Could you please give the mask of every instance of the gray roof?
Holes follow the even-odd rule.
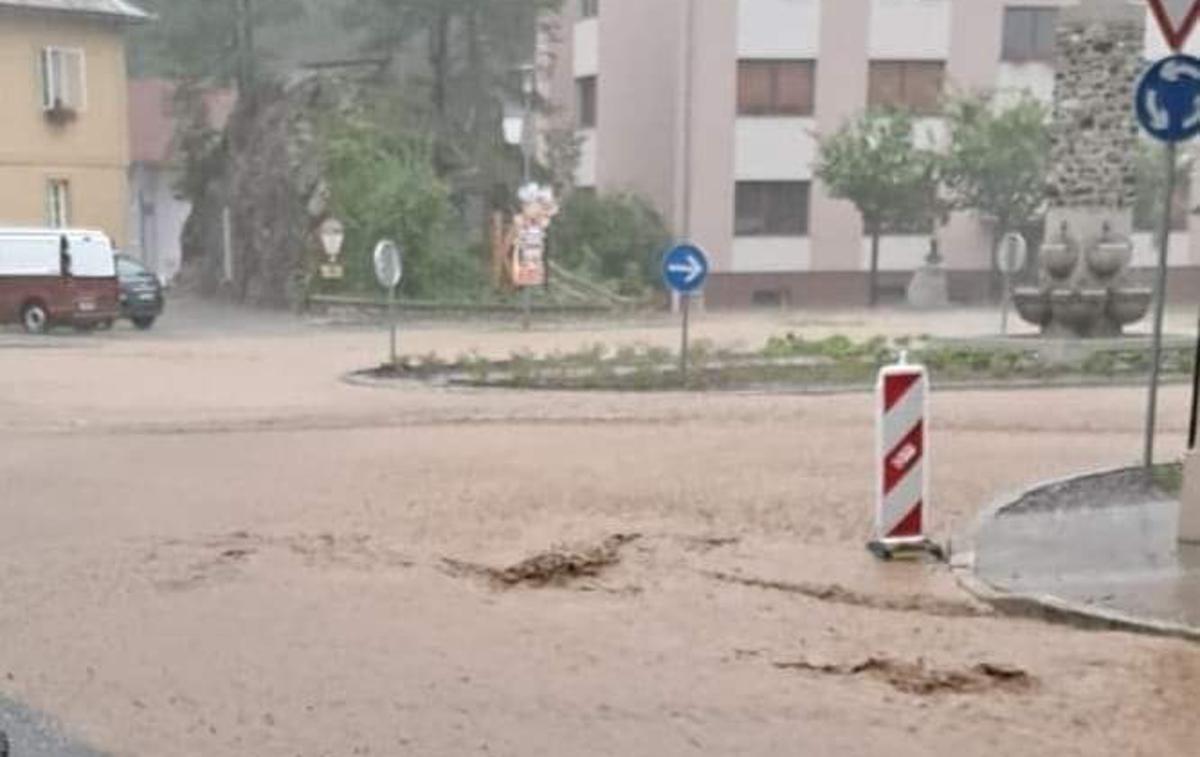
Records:
[[[33,11],[39,11],[90,15],[128,21],[142,21],[152,18],[149,14],[126,0],[0,0],[0,9],[8,7]]]

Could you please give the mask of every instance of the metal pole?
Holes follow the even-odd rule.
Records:
[[[677,134],[675,182],[675,236],[682,241],[691,241],[693,202],[691,187],[693,172],[693,148],[694,136],[692,122],[693,116],[696,21],[696,9],[695,0],[683,0],[679,22],[680,55],[677,63],[680,85],[676,105]],[[677,312],[682,308],[685,297],[673,293],[671,301],[672,313]]]
[[[680,294],[682,314],[681,370],[681,384],[685,389],[688,381],[689,363],[689,336],[690,302],[692,298],[690,294]]]
[[[1007,336],[1009,332],[1008,326],[1011,303],[1011,275],[1006,271],[1003,276],[1003,281],[1004,291],[1002,301],[1002,335]]]
[[[680,231],[684,239],[691,241],[692,210],[693,206],[691,188],[693,169],[693,142],[694,138],[692,120],[693,115],[695,54],[696,20],[696,11],[695,0],[686,0],[686,17],[683,43],[685,47],[684,56],[684,72],[683,89],[684,104],[682,137],[683,147],[683,227]]]
[[[388,316],[390,327],[390,364],[394,369],[397,364],[397,326],[395,310],[396,298],[396,287],[392,287],[389,291],[388,310]]]
[[[1156,280],[1156,294],[1154,327],[1144,457],[1144,465],[1148,469],[1154,466],[1155,440],[1157,428],[1158,393],[1162,361],[1168,261],[1173,202],[1176,185],[1176,143],[1168,143],[1165,151],[1167,164],[1167,180],[1159,242],[1159,262]]]
[[[522,151],[523,168],[522,173],[523,180],[522,181],[523,186],[530,182],[532,171],[531,161],[532,161],[531,151],[527,142],[527,138],[523,136]],[[530,117],[528,103],[525,112],[525,123],[527,124]],[[527,125],[524,129],[528,129]]]
[[[236,36],[238,41],[238,72],[239,96],[248,100],[253,98],[255,93],[256,76],[255,65],[255,28],[253,0],[237,0],[238,27]]]
[[[1198,435],[1200,431],[1200,324],[1198,324],[1197,339],[1193,376],[1192,405],[1188,443],[1188,449],[1193,450],[1197,449]]]
[[[535,78],[536,68],[522,69],[522,89],[524,97],[524,108],[521,145],[522,153],[522,188],[530,183],[532,174],[532,160],[530,140],[533,131],[532,126],[532,97],[536,84]],[[532,294],[530,285],[523,285],[522,290],[522,328],[527,331],[531,329],[532,315]]]

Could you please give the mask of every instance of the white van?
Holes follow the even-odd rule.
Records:
[[[83,329],[111,326],[119,315],[119,290],[114,247],[108,237],[99,231],[64,229],[9,228],[0,227],[0,323],[19,323],[30,333],[41,333],[57,323]]]

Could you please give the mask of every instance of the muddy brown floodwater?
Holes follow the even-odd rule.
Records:
[[[73,739],[121,756],[469,755],[1195,755],[1200,747],[1200,648],[1185,642],[1089,631],[996,615],[964,594],[940,567],[876,564],[863,547],[870,521],[871,402],[864,396],[534,394],[350,387],[338,377],[380,357],[381,334],[238,315],[226,324],[200,308],[191,324],[176,313],[159,333],[29,340],[7,332],[0,342],[0,695],[58,719]],[[979,510],[1001,495],[1047,477],[1131,461],[1138,455],[1143,392],[1129,389],[945,393],[934,397],[934,529],[961,544]],[[570,348],[598,341],[675,341],[668,322],[556,328],[527,335],[494,324],[409,328],[401,338],[411,352]],[[928,324],[892,319],[810,323],[782,318],[706,316],[696,329],[723,343],[756,343],[778,329],[930,331]],[[1185,430],[1185,391],[1166,391],[1163,445],[1176,453]]]

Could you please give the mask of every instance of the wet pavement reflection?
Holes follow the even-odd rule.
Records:
[[[976,568],[979,577],[998,589],[1024,595],[1044,595],[1155,621],[1200,628],[1200,545],[1181,545],[1176,541],[1179,503],[1148,493],[1121,505],[1108,500],[1093,506],[1074,506],[1057,509],[1016,509],[989,521],[977,535]]]

